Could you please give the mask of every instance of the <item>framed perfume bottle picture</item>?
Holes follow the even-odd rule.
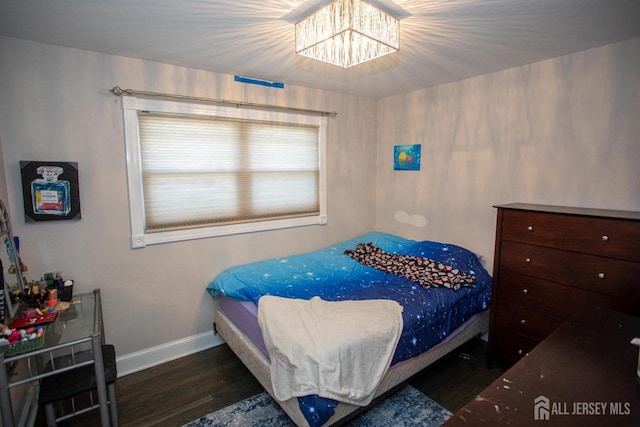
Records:
[[[78,162],[42,161],[20,161],[20,166],[22,179],[23,197],[26,222],[64,220],[79,220],[81,216],[78,182]]]

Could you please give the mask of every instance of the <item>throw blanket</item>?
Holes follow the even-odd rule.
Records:
[[[315,297],[310,300],[291,299],[266,295],[260,298],[258,306],[258,320],[271,361],[271,376],[275,397],[283,402],[291,398],[315,394],[324,397],[362,406],[369,404],[381,379],[390,364],[403,327],[402,306],[393,300],[374,300],[327,302]]]
[[[426,288],[443,286],[457,291],[462,286],[472,286],[475,282],[475,276],[465,274],[458,269],[452,267],[431,259],[417,256],[392,254],[385,251],[371,243],[359,243],[355,250],[347,250],[343,252],[364,265],[411,280]]]

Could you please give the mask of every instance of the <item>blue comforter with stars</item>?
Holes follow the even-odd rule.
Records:
[[[316,295],[327,301],[382,299],[393,299],[403,306],[403,330],[391,365],[421,354],[440,342],[450,333],[474,315],[489,308],[491,296],[491,277],[482,265],[476,254],[460,246],[430,241],[416,241],[381,232],[372,232],[317,251],[280,258],[276,258],[228,268],[213,279],[206,289],[214,297],[223,295],[232,298],[257,303],[262,295],[272,295],[291,298],[310,299]],[[422,257],[432,259],[476,277],[475,284],[455,291],[444,287],[427,289],[407,279],[366,266],[344,254],[345,250],[354,250],[359,243],[371,243],[390,253]],[[300,407],[311,426],[320,426],[331,416],[338,402],[317,396],[306,396],[299,399]]]

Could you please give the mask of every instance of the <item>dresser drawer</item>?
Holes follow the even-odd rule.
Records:
[[[564,238],[565,215],[552,215],[532,212],[513,210],[515,211],[504,211],[502,219],[502,239],[552,247],[562,247]]]
[[[507,302],[501,301],[496,308],[495,318],[496,328],[501,329],[508,330],[524,337],[537,341],[541,340],[558,327],[563,322],[562,318],[551,316],[537,310]]]
[[[601,293],[618,297],[630,298],[636,301],[640,299],[640,263],[638,263],[570,252],[550,248],[505,241],[502,245],[502,252],[500,260],[500,268],[530,276],[588,289]]]
[[[631,301],[622,300],[613,296],[605,295],[590,291],[508,271],[504,270],[500,276],[500,286],[496,296],[498,307],[505,301],[539,310],[556,317],[566,318],[578,312],[582,307],[597,306],[628,312],[633,308]]]
[[[529,352],[539,343],[539,341],[526,338],[504,329],[495,328],[493,331],[494,336],[489,338],[492,343],[493,353],[499,360],[508,365],[512,365]]]
[[[567,253],[561,250],[509,241],[503,241],[501,255],[499,261],[500,270],[516,272],[522,275],[540,278],[562,283],[570,284],[575,282],[575,279],[568,269],[567,262]]]
[[[640,261],[640,223],[636,221],[630,221],[585,217],[576,217],[567,222],[565,234],[565,249],[574,251],[633,261]]]

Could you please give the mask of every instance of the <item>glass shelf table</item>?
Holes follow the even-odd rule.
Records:
[[[59,311],[55,320],[48,325],[42,347],[6,357],[4,352],[0,350],[0,406],[3,427],[12,427],[16,425],[31,424],[25,420],[34,421],[38,410],[37,399],[40,379],[79,367],[94,364],[96,375],[97,393],[102,426],[110,426],[107,392],[102,355],[102,347],[104,343],[103,322],[100,290],[96,289],[91,292],[74,295],[67,310]],[[21,402],[21,408],[13,408],[11,390],[21,386],[32,386],[31,392]],[[55,366],[54,359],[61,356],[70,356],[71,365]],[[54,366],[49,371],[45,368],[48,364]],[[16,414],[20,420],[16,422]],[[88,354],[92,357],[84,357]]]

